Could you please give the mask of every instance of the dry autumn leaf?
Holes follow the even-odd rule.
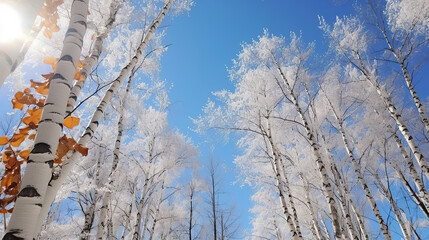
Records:
[[[48,57],[47,57],[43,59],[43,63],[50,65],[54,65],[57,61],[57,58],[56,58],[52,56]]]
[[[2,136],[4,137],[0,137],[0,145],[5,145],[9,142],[9,138],[6,136]]]
[[[30,150],[28,149],[26,150],[24,150],[19,152],[19,156],[24,159],[27,160],[28,157],[30,153]]]
[[[20,145],[25,139],[27,135],[28,134],[24,134],[18,133],[20,134],[14,134],[13,139],[12,137],[11,143],[10,145],[14,147],[19,147]]]
[[[71,129],[77,125],[79,124],[80,120],[79,118],[70,116],[68,117],[64,120],[63,125],[68,128]]]
[[[31,109],[27,110],[27,113],[30,115],[26,117],[21,121],[24,123],[28,125],[31,123],[38,124],[40,120],[42,115],[43,109],[41,108],[39,109]]]
[[[76,152],[77,150],[80,154],[81,153],[82,156],[87,156],[88,154],[88,148],[81,146],[78,144],[76,144],[75,146]]]

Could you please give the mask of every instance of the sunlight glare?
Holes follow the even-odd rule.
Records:
[[[9,42],[17,38],[21,35],[21,20],[19,15],[13,8],[9,6],[4,4],[0,4],[0,43],[4,43]]]

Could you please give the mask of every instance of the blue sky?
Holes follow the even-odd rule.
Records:
[[[189,130],[194,127],[189,117],[196,117],[201,113],[201,109],[206,103],[212,92],[224,89],[232,89],[233,85],[228,78],[227,67],[232,67],[232,61],[240,51],[242,43],[248,43],[262,34],[265,27],[271,34],[288,36],[290,32],[302,33],[302,37],[305,42],[311,42],[315,41],[317,53],[322,54],[326,49],[326,41],[321,30],[317,28],[319,24],[318,15],[325,17],[328,22],[334,22],[336,15],[352,14],[354,1],[350,0],[209,0],[195,1],[195,5],[188,15],[167,19],[163,22],[163,26],[168,26],[166,44],[172,44],[162,59],[161,77],[175,84],[169,95],[172,103],[169,116],[172,127],[179,129],[185,134],[192,138],[193,142],[199,147],[203,165],[211,152],[210,148],[214,145],[214,158],[226,166],[225,191],[229,201],[236,201],[238,213],[241,217],[241,224],[243,228],[249,229],[251,215],[248,211],[251,206],[249,187],[241,187],[237,184],[232,184],[236,179],[237,170],[231,162],[238,153],[232,141],[223,145],[222,141],[205,143],[205,139]]]

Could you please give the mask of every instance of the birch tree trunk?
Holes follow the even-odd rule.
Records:
[[[378,222],[381,230],[386,240],[391,239],[390,233],[389,232],[388,227],[384,221],[373,196],[363,176],[359,166],[355,158],[347,139],[345,131],[343,127],[343,121],[338,115],[329,99],[327,99],[331,107],[331,109],[339,126],[337,130],[340,132],[344,146],[351,161],[359,182],[361,185],[370,204]]]
[[[120,108],[118,124],[117,137],[113,154],[114,158],[113,159],[112,166],[110,171],[108,181],[108,185],[107,183],[108,188],[112,188],[114,183],[113,175],[115,172],[119,162],[119,156],[122,136],[123,130],[123,125],[124,111],[126,99],[129,93],[133,76],[133,74],[131,74],[128,81],[125,94]],[[100,210],[99,220],[98,225],[96,239],[98,240],[102,240],[105,226],[106,224],[108,205],[110,201],[111,193],[112,189],[110,189],[104,193],[102,203]]]
[[[15,70],[18,65],[17,59],[23,46],[27,39],[18,38],[6,43],[0,44],[0,88],[1,88],[6,78]],[[32,0],[30,5],[27,0],[21,0],[17,1],[8,1],[16,10],[20,12],[21,18],[23,22],[22,27],[22,33],[29,34],[32,29],[33,24],[41,9],[45,1],[46,0]]]
[[[276,180],[277,186],[279,193],[279,197],[281,201],[283,212],[286,218],[286,222],[288,223],[289,228],[292,235],[292,238],[296,240],[301,239],[298,235],[290,213],[288,209],[285,197],[286,196],[282,185],[282,181],[280,173],[281,167],[279,162],[281,157],[278,153],[275,146],[274,141],[272,137],[271,128],[269,121],[269,117],[266,117],[267,132],[266,135],[270,144],[270,146],[271,156],[274,162],[274,171],[276,176]]]
[[[85,146],[92,137],[96,130],[103,114],[111,99],[114,92],[116,92],[124,80],[130,73],[142,56],[144,50],[155,31],[161,23],[172,4],[174,0],[169,0],[159,14],[152,24],[148,32],[139,46],[135,55],[127,66],[123,68],[119,75],[112,84],[105,94],[102,100],[95,111],[89,124],[85,131],[78,141],[78,145]],[[54,200],[57,193],[62,184],[73,168],[80,155],[77,151],[69,152],[69,153],[64,161],[60,174],[52,177],[49,183],[45,199],[42,206],[42,210],[39,219],[45,219],[50,207],[50,206]],[[38,226],[38,230],[42,226]]]
[[[292,103],[294,104],[295,108],[298,113],[305,128],[307,134],[307,138],[311,145],[314,154],[317,160],[315,160],[322,178],[323,188],[323,192],[328,202],[330,209],[330,213],[332,221],[332,225],[334,233],[336,239],[342,239],[342,233],[340,223],[339,214],[336,201],[335,202],[334,194],[325,165],[321,158],[320,149],[314,134],[311,129],[306,118],[301,109],[298,103],[298,101],[287,79],[276,60],[277,59],[273,59],[279,73],[283,82],[286,87],[289,94],[291,98]]]
[[[301,231],[297,212],[293,198],[293,195],[290,187],[288,178],[286,172],[285,166],[283,160],[280,158],[281,165],[283,174],[284,184],[285,187],[288,194],[289,202],[290,205],[292,210],[295,228],[298,235],[298,238],[302,239],[302,233]]]
[[[397,145],[400,149],[401,153],[407,164],[412,177],[417,187],[420,196],[417,196],[422,199],[417,202],[419,202],[423,203],[426,210],[423,210],[423,212],[428,212],[429,196],[423,183],[423,182],[415,168],[413,160],[409,155],[401,141],[395,132],[393,136]]]
[[[413,189],[412,187],[403,174],[399,168],[395,165],[393,166],[392,166],[395,170],[403,184],[404,184],[410,195],[413,199],[414,201],[419,207],[428,219],[429,217],[429,211],[426,205]]]
[[[64,46],[55,72],[50,83],[49,93],[42,114],[34,144],[29,157],[20,192],[17,197],[14,212],[11,217],[6,233],[3,239],[14,239],[18,238],[27,239],[33,239],[40,230],[41,225],[36,229],[35,223],[38,221],[40,212],[43,206],[48,183],[51,177],[51,172],[62,128],[67,101],[70,91],[77,64],[80,56],[83,40],[86,30],[86,19],[88,11],[88,0],[75,0],[72,5],[71,12],[71,17],[67,33],[64,40]]]
[[[386,29],[380,26],[378,22],[378,18],[376,15],[377,19],[377,26],[382,33],[388,47],[387,49],[390,51],[395,58],[402,71],[404,79],[406,83],[408,89],[412,97],[419,114],[419,116],[425,128],[427,134],[428,132],[429,134],[429,121],[428,121],[424,107],[417,93],[414,89],[414,87],[412,83],[412,79],[409,73],[407,65],[407,58],[409,57],[404,57],[393,47],[392,43],[388,37],[387,34]],[[411,51],[410,49],[410,53],[411,55]]]
[[[396,203],[391,194],[390,189],[386,188],[382,182],[378,174],[379,173],[373,172],[373,174],[375,177],[378,183],[378,184],[382,191],[386,196],[389,202],[393,209],[393,211],[395,215],[400,227],[404,237],[404,239],[411,239],[410,232],[408,232],[407,228],[403,220],[402,219],[401,213]]]
[[[310,191],[309,187],[308,182],[304,175],[301,172],[300,176],[303,181],[305,193],[306,193],[306,202],[310,212],[310,214],[312,221],[312,225],[311,229],[313,234],[318,240],[322,240],[323,239],[323,235],[319,224],[316,216],[314,212],[314,209],[311,202]]]
[[[93,199],[91,203],[86,209],[84,215],[85,222],[80,235],[80,239],[83,240],[87,240],[89,239],[89,235],[93,224],[95,213],[96,204],[100,196],[99,192],[98,192],[96,188],[94,195],[92,199]],[[100,169],[100,165],[101,157],[99,156],[96,167],[97,167],[97,172],[95,178],[96,185],[99,181]]]
[[[122,234],[121,233],[121,238],[119,239],[124,240],[125,238],[126,232],[128,229],[130,222],[130,218],[132,211],[132,204],[131,202],[130,207],[128,213],[127,218],[125,222],[125,223]]]
[[[381,87],[377,81],[370,76],[370,75],[364,64],[358,52],[357,55],[359,61],[359,65],[352,63],[359,71],[361,71],[364,76],[370,84],[374,86],[378,94],[382,99],[385,105],[391,116],[395,121],[400,131],[413,153],[422,170],[429,180],[429,168],[426,160],[423,154],[418,146],[415,142],[414,139],[403,120],[402,115],[398,111],[394,105],[388,93],[383,89]]]
[[[346,189],[344,189],[340,183],[338,176],[334,173],[334,181],[338,188],[338,193],[343,211],[346,219],[346,223],[351,239],[356,239],[358,240],[359,238],[355,233],[353,226],[353,224],[350,213],[349,208],[347,205],[348,200],[346,196]],[[326,152],[332,163],[333,164],[335,164],[333,158],[333,157],[329,149],[325,148]],[[344,192],[344,195],[341,190],[341,188]]]
[[[85,222],[80,235],[80,239],[83,240],[87,240],[89,239],[89,235],[93,224],[95,214],[95,210],[98,197],[99,199],[99,194],[97,190],[94,195],[93,200],[89,206],[88,206],[84,215]]]
[[[152,225],[149,237],[149,240],[152,240],[154,236],[155,230],[156,225],[158,221],[158,216],[160,208],[160,206],[163,200],[162,199],[164,191],[164,181],[163,179],[161,186],[160,195],[157,206],[156,211],[155,211]]]
[[[103,41],[107,37],[111,30],[116,19],[116,15],[118,8],[116,2],[118,0],[112,0],[110,7],[110,14],[105,27],[107,29],[102,33],[98,33],[92,49],[91,55],[84,60],[86,65],[82,68],[82,72],[81,74],[84,78],[84,80],[78,81],[75,83],[70,93],[69,99],[66,110],[66,115],[68,115],[72,112],[77,100],[84,85],[86,79],[96,64],[102,52]]]
[[[346,199],[347,199],[351,206],[352,210],[356,217],[358,221],[360,232],[361,230],[361,238],[364,240],[369,240],[368,232],[366,230],[365,224],[359,212],[354,204],[353,200],[352,200],[350,192],[346,184],[337,168],[335,163],[331,165],[334,176],[339,182],[341,186],[344,191]]]

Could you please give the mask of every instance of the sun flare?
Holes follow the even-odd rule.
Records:
[[[9,42],[21,36],[21,22],[20,15],[13,8],[9,6],[4,4],[0,4],[0,43],[4,43]]]

